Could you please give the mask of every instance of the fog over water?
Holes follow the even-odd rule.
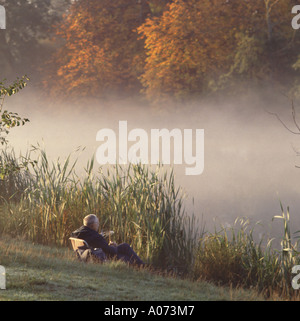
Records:
[[[300,149],[300,140],[298,135],[293,135],[284,128],[274,116],[266,111],[275,112],[292,127],[290,102],[281,94],[265,96],[253,94],[243,98],[227,100],[193,102],[180,106],[164,105],[154,108],[147,107],[142,103],[120,100],[113,102],[90,102],[74,105],[56,103],[48,104],[37,98],[27,88],[16,96],[7,99],[6,106],[9,110],[18,112],[22,116],[30,118],[30,122],[21,128],[13,129],[8,138],[16,151],[25,150],[38,142],[43,144],[50,159],[64,158],[79,146],[86,147],[80,156],[77,168],[78,173],[102,143],[96,142],[96,133],[103,128],[111,128],[118,134],[119,120],[127,120],[128,130],[141,127],[149,133],[152,128],[182,129],[204,129],[205,157],[204,172],[197,176],[186,176],[184,171],[187,164],[174,165],[176,185],[182,187],[189,197],[186,203],[186,208],[189,213],[193,212],[199,217],[203,216],[208,227],[212,226],[213,218],[217,218],[222,224],[232,224],[236,217],[246,216],[254,221],[262,220],[267,223],[262,229],[262,233],[267,232],[266,226],[270,224],[273,216],[280,214],[280,199],[285,207],[289,206],[292,223],[292,231],[300,230],[300,208],[299,187],[300,170],[294,167],[300,164],[294,149]],[[272,229],[278,231],[282,227],[275,222]],[[194,206],[191,205],[194,197]]]

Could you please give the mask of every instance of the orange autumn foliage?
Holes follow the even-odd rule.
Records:
[[[177,96],[184,95],[188,92],[198,91],[205,82],[205,75],[209,73],[215,73],[221,71],[233,47],[231,32],[235,27],[234,20],[230,18],[230,15],[224,7],[222,14],[216,3],[221,1],[212,1],[206,0],[202,1],[190,0],[187,1],[175,0],[164,13],[162,17],[149,19],[138,29],[139,33],[145,38],[145,47],[147,54],[145,71],[141,78],[141,82],[145,87],[147,96],[153,96],[159,94],[160,97],[174,94],[175,92]]]
[[[143,54],[143,42],[138,40],[134,29],[141,23],[140,19],[141,9],[135,0],[104,0],[100,1],[94,0],[85,0],[74,3],[69,13],[57,28],[57,36],[63,39],[63,44],[53,57],[50,65],[52,70],[51,76],[45,81],[45,85],[52,89],[52,94],[78,97],[90,95],[100,97],[108,93],[114,93],[133,90],[141,87],[137,78],[141,70],[141,51]]]
[[[179,99],[223,89],[230,91],[238,85],[247,87],[249,81],[286,81],[282,75],[288,74],[292,59],[296,62],[297,51],[293,44],[295,38],[290,23],[290,8],[293,0],[115,0],[78,0],[72,5],[69,13],[57,27],[57,37],[64,40],[49,64],[49,77],[43,84],[54,95],[62,95],[67,97],[90,96],[102,97],[118,94],[130,95],[142,92],[151,100],[158,100],[171,97]]]
[[[270,74],[268,50],[273,50],[265,45],[272,35],[268,27],[273,26],[272,32],[277,33],[282,29],[282,21],[288,21],[288,1],[280,0],[186,0],[174,0],[168,7],[161,17],[149,18],[138,30],[139,34],[145,41],[145,48],[147,56],[143,74],[140,79],[144,87],[144,91],[149,99],[156,98],[161,99],[172,96],[177,98],[200,94],[206,91],[211,80],[217,80],[224,75],[231,75],[235,72],[242,73],[244,79],[255,76],[260,73]],[[247,50],[247,43],[253,46]],[[269,18],[266,14],[269,9]]]

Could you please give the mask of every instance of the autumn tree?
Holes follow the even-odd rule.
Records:
[[[204,90],[208,80],[207,78],[209,74],[217,74],[226,71],[224,68],[234,47],[234,43],[232,35],[232,31],[236,29],[235,21],[231,14],[229,7],[224,1],[220,1],[174,0],[160,18],[149,18],[138,30],[139,34],[145,39],[145,47],[147,55],[144,74],[141,77],[141,81],[145,88],[145,91],[148,97],[160,97],[174,95],[178,97],[184,96]]]
[[[299,44],[299,38],[291,27],[291,10],[294,0],[129,0],[75,0],[68,13],[57,27],[57,40],[62,41],[60,47],[53,57],[46,72],[49,76],[44,83],[45,87],[50,93],[69,97],[90,96],[102,97],[106,95],[120,93],[128,95],[138,93],[141,89],[150,100],[166,97],[182,98],[214,91],[224,90],[231,92],[241,87],[247,87],[249,83],[259,85],[263,82],[274,82],[284,86],[290,86],[297,77],[298,65],[297,59]]]
[[[134,31],[144,20],[146,15],[149,11],[145,1],[127,0],[117,0],[113,1],[107,0],[84,0],[75,2],[61,24],[57,28],[57,35],[63,39],[63,45],[53,57],[50,70],[53,70],[50,79],[45,82],[46,88],[52,87],[52,93],[76,97],[89,95],[101,97],[109,93],[130,93],[140,87],[138,77],[143,70],[143,42],[138,40],[138,35]]]
[[[184,97],[205,92],[209,90],[225,87],[230,83],[236,84],[244,81],[274,78],[280,79],[283,72],[289,69],[289,63],[285,57],[287,52],[291,53],[290,46],[293,31],[290,27],[290,1],[278,0],[247,0],[243,1],[231,0],[184,0],[176,0],[170,4],[161,17],[148,19],[138,30],[145,41],[145,47],[147,55],[144,74],[140,77],[148,98],[168,96]]]

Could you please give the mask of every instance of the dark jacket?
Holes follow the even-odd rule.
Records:
[[[107,241],[97,232],[93,230],[86,226],[81,226],[80,228],[73,232],[71,233],[72,237],[82,239],[86,241],[90,247],[95,248],[101,248],[104,252],[107,255],[111,257],[116,255],[117,253],[117,248],[113,246],[108,245]]]

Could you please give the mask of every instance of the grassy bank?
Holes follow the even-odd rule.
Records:
[[[254,291],[240,290],[235,290],[225,287],[218,287],[206,282],[194,282],[161,275],[145,270],[137,270],[129,267],[123,263],[113,262],[101,265],[80,263],[75,259],[74,254],[70,249],[45,246],[31,243],[33,242],[0,237],[0,264],[5,266],[7,275],[7,290],[0,290],[0,300],[118,300],[135,301],[144,300],[148,301],[162,300],[166,301],[179,300],[187,301],[192,300],[263,300],[262,296],[258,297]]]
[[[0,233],[23,236],[27,239],[43,244],[50,245],[66,246],[71,233],[81,225],[84,216],[93,212],[99,217],[101,230],[111,230],[115,232],[114,239],[117,243],[126,242],[132,245],[137,253],[148,263],[176,267],[183,270],[192,263],[194,250],[197,243],[198,232],[198,225],[194,216],[186,213],[183,204],[183,194],[180,188],[175,187],[173,170],[169,173],[165,172],[163,167],[158,165],[153,171],[142,165],[132,165],[125,167],[118,165],[111,167],[105,175],[94,167],[93,159],[87,164],[84,174],[79,177],[75,171],[76,159],[67,158],[65,161],[49,162],[45,151],[38,150],[37,160],[29,170],[24,169],[15,171],[6,176],[0,184],[0,192],[2,203],[2,209],[0,213]],[[3,152],[2,159],[3,164],[12,163],[16,169],[23,167],[12,153]]]
[[[88,162],[83,176],[78,177],[75,171],[76,160],[72,162],[70,157],[63,162],[59,161],[50,163],[45,152],[38,149],[38,159],[32,163],[28,162],[29,156],[22,162],[11,153],[3,152],[0,158],[3,167],[8,164],[17,170],[9,171],[0,182],[0,235],[8,235],[25,239],[39,244],[58,247],[66,247],[69,243],[68,239],[71,232],[80,226],[85,215],[93,213],[98,216],[102,225],[101,230],[114,230],[114,239],[117,243],[128,242],[143,260],[162,270],[172,271],[193,281],[199,280],[213,282],[218,285],[251,288],[268,298],[276,296],[289,299],[295,299],[299,293],[291,287],[292,267],[300,264],[298,245],[293,239],[293,234],[290,229],[289,210],[285,211],[281,205],[282,215],[276,218],[282,221],[282,231],[281,248],[277,250],[272,247],[272,240],[266,240],[266,245],[255,241],[253,235],[254,229],[247,220],[237,220],[237,224],[229,228],[219,227],[212,233],[204,232],[200,223],[194,216],[185,212],[184,205],[184,197],[181,189],[176,187],[173,172],[168,173],[160,165],[154,169],[141,165],[132,165],[126,168],[116,165],[105,174],[100,171],[95,171],[93,161]],[[30,172],[26,167],[31,164]]]

